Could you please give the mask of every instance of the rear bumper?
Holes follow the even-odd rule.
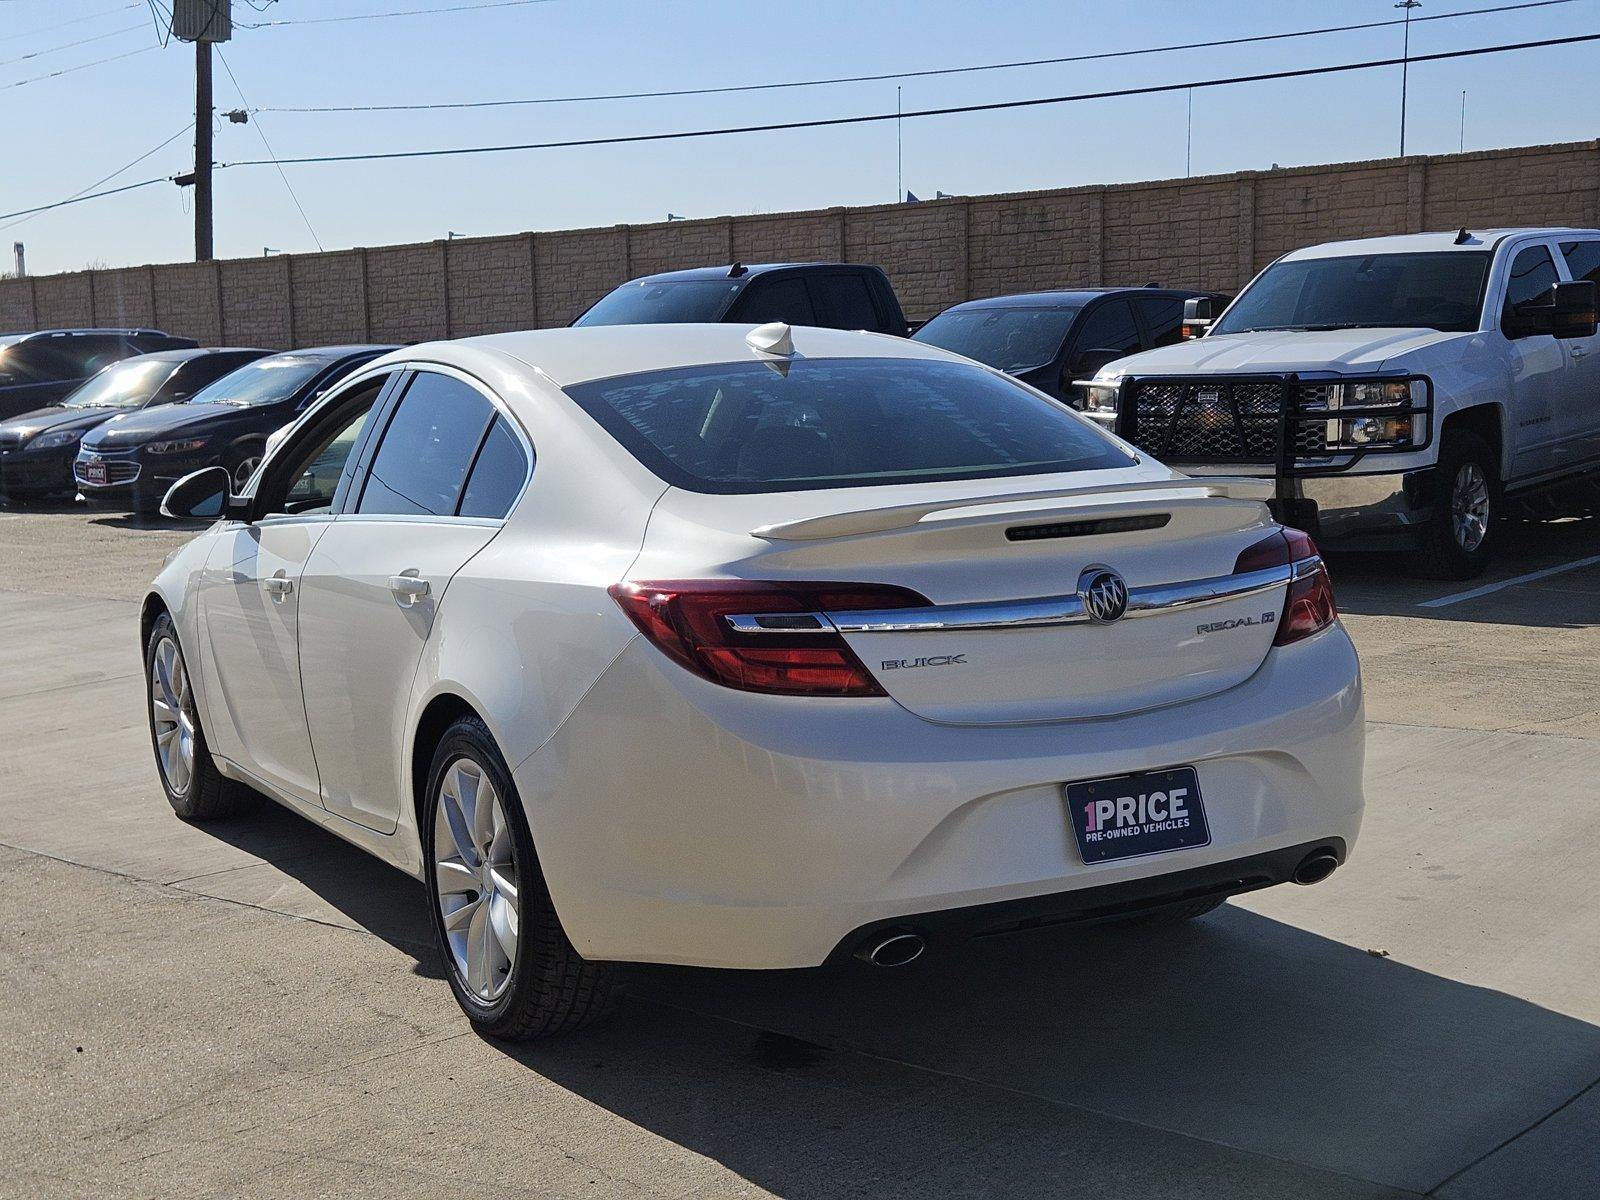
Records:
[[[1097,907],[1117,885],[1148,885],[1166,895],[1171,878],[1187,870],[1236,875],[1238,862],[1317,842],[1353,845],[1362,819],[1363,716],[1358,663],[1346,633],[1338,627],[1272,653],[1249,681],[1204,699],[1120,718],[988,727],[939,725],[914,716],[890,699],[802,699],[733,692],[690,676],[638,638],[599,679],[561,729],[514,770],[550,891],[568,936],[586,957],[742,968],[816,967],[862,929],[911,917],[1049,897],[1048,912]],[[1061,789],[1065,782],[1192,764],[1197,772],[1212,838],[1209,845],[1144,858],[1086,864],[1079,854]]]

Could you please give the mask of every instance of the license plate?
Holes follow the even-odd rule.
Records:
[[[1083,862],[1092,863],[1143,856],[1208,845],[1211,841],[1196,775],[1193,767],[1176,768],[1066,784],[1065,795]]]
[[[108,473],[105,461],[85,461],[80,466],[80,475],[84,482],[103,485],[108,481]]]

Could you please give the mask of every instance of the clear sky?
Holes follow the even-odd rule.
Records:
[[[524,7],[238,30],[222,50],[251,106],[449,101],[685,88],[931,68],[1121,49],[1396,18],[1391,0],[1293,4],[1263,0],[1008,0],[823,0],[760,4],[742,0],[550,0]],[[518,231],[889,201],[896,196],[896,137],[893,123],[646,144],[381,163],[289,166],[288,175],[323,246],[330,248]],[[64,198],[178,132],[193,115],[193,47],[179,42],[63,76],[13,87],[37,75],[157,44],[149,7],[129,0],[0,0],[0,122],[6,145],[0,213]],[[427,113],[333,114],[259,113],[256,125],[217,124],[216,160],[263,158],[259,127],[280,156],[583,137],[893,111],[896,81],[738,94]],[[998,192],[1184,175],[1186,98],[1180,93],[903,122],[904,185],[919,195]],[[1399,68],[1194,92],[1193,174],[1389,156],[1397,151]],[[1407,151],[1424,154],[1456,151],[1465,89],[1467,149],[1591,138],[1599,134],[1598,43],[1412,66]],[[1398,55],[1401,30],[1388,28],[1244,46],[902,81],[905,109],[1144,85]],[[0,245],[24,239],[33,273],[186,258],[193,254],[188,192],[166,183],[37,216],[0,231]],[[274,169],[250,166],[217,174],[216,253],[228,257],[317,247]],[[1552,7],[1413,25],[1413,53],[1600,31],[1600,0],[1576,0]],[[236,21],[289,20],[457,4],[466,0],[253,0],[234,0]],[[189,134],[105,186],[188,170],[193,158]],[[1417,16],[1486,7],[1498,0],[1428,0]],[[242,103],[220,62],[215,87],[219,111]],[[139,28],[21,61],[4,61],[129,26]]]

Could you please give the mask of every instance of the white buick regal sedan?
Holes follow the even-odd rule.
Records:
[[[358,371],[295,422],[239,496],[216,468],[183,479],[166,498],[170,515],[218,518],[167,563],[142,606],[154,757],[170,804],[185,820],[224,818],[263,793],[423,881],[451,988],[479,1031],[511,1039],[575,1028],[604,1010],[613,961],[795,969],[854,958],[892,967],[981,936],[1083,921],[1151,922],[1198,916],[1237,892],[1325,878],[1346,857],[1362,819],[1363,712],[1358,664],[1313,542],[1270,518],[1259,482],[1183,478],[1011,377],[902,338],[804,328],[676,325],[547,330],[406,347]]]

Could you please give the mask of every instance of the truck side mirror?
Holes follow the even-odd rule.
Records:
[[[1594,336],[1597,331],[1597,284],[1590,280],[1582,280],[1555,284],[1551,320],[1551,331],[1557,339],[1574,339]]]
[[[1185,340],[1201,336],[1210,325],[1213,319],[1213,300],[1209,297],[1195,297],[1185,300],[1184,304],[1181,336]]]

